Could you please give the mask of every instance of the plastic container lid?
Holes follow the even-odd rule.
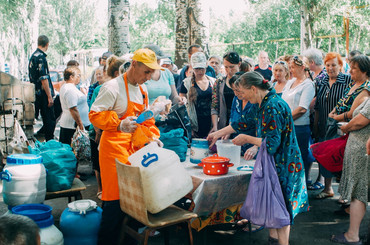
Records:
[[[21,204],[23,205],[18,205],[14,207],[11,209],[12,213],[26,216],[30,218],[36,222],[36,221],[48,219],[51,215],[52,207],[48,205],[42,204]]]
[[[7,157],[7,164],[39,164],[43,162],[43,159],[41,155],[29,154],[14,154]]]
[[[193,140],[192,138],[192,141],[191,145],[194,146],[200,146],[207,147],[208,149],[209,143],[206,139],[194,138]]]
[[[54,225],[54,220],[52,215],[51,214],[48,218],[41,220],[36,220],[35,223],[40,227],[38,228],[43,228],[48,227],[52,225]]]
[[[86,212],[94,210],[97,208],[97,204],[95,201],[87,199],[83,200],[80,200],[69,203],[68,206],[70,212],[76,212],[80,214],[86,214]]]

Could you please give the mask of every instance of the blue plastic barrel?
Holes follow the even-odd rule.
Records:
[[[90,200],[80,200],[73,202],[69,203],[68,206],[63,212],[60,219],[60,230],[62,231],[64,238],[64,244],[67,245],[90,245],[97,244],[98,234],[99,229],[101,220],[102,210],[94,201]]]

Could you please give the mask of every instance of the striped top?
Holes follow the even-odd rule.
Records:
[[[325,137],[326,129],[326,124],[328,115],[333,109],[337,104],[340,99],[344,96],[346,90],[349,86],[351,82],[351,78],[350,75],[347,75],[340,72],[335,83],[329,88],[329,77],[327,74],[323,77],[321,81],[317,81],[316,86],[316,94],[317,96],[315,106],[315,110],[319,112],[318,127],[319,133],[318,138]]]

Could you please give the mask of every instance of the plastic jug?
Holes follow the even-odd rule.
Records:
[[[39,226],[40,230],[40,237],[41,245],[64,245],[63,234],[56,227],[54,224],[54,220],[52,214],[51,216],[52,207],[42,204],[25,204],[23,205],[19,205],[12,208],[12,213],[26,216],[30,218],[35,221],[35,223]]]
[[[30,203],[41,203],[45,200],[46,188],[46,173],[44,165],[42,163],[42,156],[31,154],[15,154],[7,157],[7,163],[0,174],[3,181],[3,197],[5,204],[13,206]]]
[[[65,209],[62,214],[60,220],[60,228],[64,236],[64,244],[67,245],[90,245],[97,244],[98,234],[99,229],[101,220],[102,210],[94,201],[85,199],[87,200],[79,200],[68,204],[68,208]]]
[[[166,208],[183,197],[191,191],[193,187],[191,176],[187,172],[182,165],[178,156],[175,152],[167,149],[161,148],[154,141],[133,154],[128,158],[129,162],[134,166],[140,167],[141,171],[144,192],[145,194],[145,200],[148,211],[154,214],[159,212]]]
[[[208,157],[209,151],[209,145],[207,140],[205,139],[195,138],[193,139],[192,139],[190,155],[190,162],[193,163],[197,164],[200,163],[203,158]]]
[[[238,165],[240,164],[241,146],[234,145],[231,141],[232,140],[218,140],[216,143],[218,156],[226,157],[230,159],[230,163],[233,163],[234,165]]]

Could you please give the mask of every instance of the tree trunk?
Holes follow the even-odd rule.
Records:
[[[35,7],[31,10],[30,17],[30,26],[31,30],[30,31],[31,35],[30,36],[31,48],[31,52],[37,48],[37,39],[39,35],[39,25],[40,19],[41,5],[41,1],[39,0],[33,0],[33,7]],[[29,54],[28,54],[26,55],[31,55]]]
[[[175,2],[176,14],[176,41],[175,47],[176,45],[175,54],[175,64],[178,66],[179,70],[187,61],[187,49],[189,42],[189,37],[188,30],[189,26],[188,21],[188,17],[186,13],[187,12],[188,0],[176,0]]]
[[[129,32],[129,22],[130,8],[128,0],[109,0],[108,13],[109,18],[108,29],[108,37],[109,35],[108,42],[109,50],[116,55],[120,56],[129,52],[130,51]]]
[[[187,61],[187,47],[194,44],[198,44],[204,47],[207,47],[205,27],[208,17],[202,9],[202,4],[200,0],[176,0],[175,4],[176,8],[176,47],[175,56],[176,64],[180,69]]]
[[[305,3],[300,3],[301,25],[301,32],[300,36],[301,38],[300,43],[301,49],[301,53],[305,50],[310,47],[312,47],[312,25],[313,21],[311,16],[310,11]]]
[[[339,42],[337,37],[335,37],[335,41],[336,51],[337,53],[341,53],[340,52],[339,49],[340,51],[339,46]]]

